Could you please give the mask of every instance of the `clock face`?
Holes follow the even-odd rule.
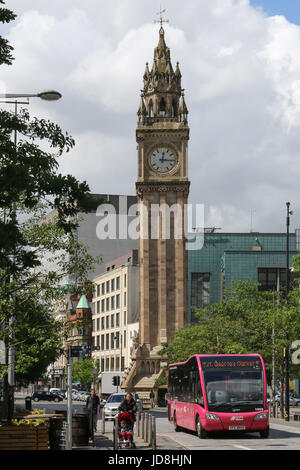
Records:
[[[174,167],[177,161],[175,154],[170,148],[166,147],[162,147],[155,149],[152,153],[150,159],[151,167],[156,171],[160,173],[166,173],[172,170]]]

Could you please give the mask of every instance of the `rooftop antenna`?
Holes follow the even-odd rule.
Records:
[[[160,11],[156,14],[161,16],[159,20],[154,20],[154,23],[160,23],[162,29],[163,23],[169,23],[169,20],[164,20],[162,14],[166,12],[166,9],[163,9],[163,11],[161,5],[160,7]]]

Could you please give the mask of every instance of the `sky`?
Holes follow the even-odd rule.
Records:
[[[209,0],[165,0],[162,7],[166,9],[165,40],[170,49],[173,66],[179,61],[189,114],[190,137],[189,148],[189,176],[191,183],[189,203],[205,205],[205,227],[220,227],[224,231],[242,232],[251,230],[261,232],[285,232],[286,201],[290,202],[294,214],[291,219],[291,230],[300,227],[300,206],[299,193],[300,171],[300,8],[296,0]],[[7,93],[21,92],[33,93],[48,89],[59,90],[64,97],[54,104],[33,98],[30,102],[30,114],[55,121],[75,138],[76,147],[61,158],[60,171],[87,181],[93,193],[122,194],[135,194],[135,182],[137,178],[137,156],[135,134],[138,108],[146,61],[152,66],[154,49],[157,45],[159,25],[154,24],[161,3],[144,0],[62,0],[7,0],[5,5],[18,15],[16,20],[2,28],[2,33],[14,47],[14,66],[1,66],[0,88]]]

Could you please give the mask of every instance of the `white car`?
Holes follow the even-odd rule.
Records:
[[[117,413],[119,407],[126,395],[125,393],[115,393],[111,395],[110,395],[105,404],[103,408],[103,410],[105,413],[105,420],[114,419],[114,418]]]

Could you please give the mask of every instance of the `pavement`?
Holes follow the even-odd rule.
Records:
[[[88,447],[73,447],[73,450],[106,450],[113,451],[113,421],[105,421],[105,431],[103,434],[103,424],[101,419],[99,419],[97,428],[98,428],[97,432],[95,433],[94,446],[91,440]],[[137,436],[137,431],[135,425],[134,436],[134,440],[137,450],[141,451],[152,450],[148,443],[145,442],[142,438]]]
[[[172,424],[168,422],[166,409],[165,407],[146,410],[142,412],[147,412],[156,417],[157,443],[157,450],[173,450],[177,451],[202,450],[300,450],[300,421],[294,421],[292,413],[300,410],[291,410],[291,418],[289,422],[279,418],[270,418],[270,435],[268,439],[261,439],[258,433],[215,433],[211,435],[206,439],[199,439],[195,433],[187,430],[183,430],[179,432],[175,432]],[[112,421],[105,421],[105,433],[102,432],[102,420],[100,415],[98,422],[98,431],[95,436],[95,446],[90,442],[89,446],[84,447],[72,448],[75,450],[113,450],[113,425]],[[66,403],[62,402],[57,404],[52,403],[40,402],[38,403],[33,403],[33,408],[45,409],[45,413],[51,413],[66,409]],[[134,439],[138,450],[151,450],[148,444],[138,437],[135,430]],[[80,413],[83,407],[83,403],[73,403],[73,413]],[[23,404],[25,400],[21,397],[17,399],[18,404]]]

